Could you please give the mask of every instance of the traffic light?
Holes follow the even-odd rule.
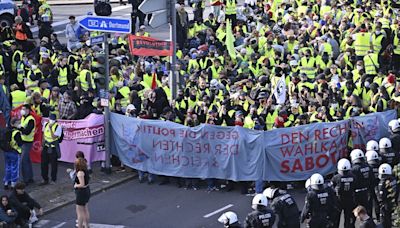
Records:
[[[94,75],[94,80],[96,84],[96,88],[105,89],[106,85],[105,86],[106,78],[105,80],[106,72],[106,58],[104,53],[97,53],[92,64],[92,72]]]
[[[109,0],[95,0],[94,3],[95,14],[98,16],[110,16],[112,13],[112,8],[110,4]]]

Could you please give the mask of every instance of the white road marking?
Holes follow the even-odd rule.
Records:
[[[66,222],[59,222],[48,220],[39,220],[33,227],[35,228],[46,227],[46,225],[51,224],[51,227],[54,228],[60,228],[67,224]],[[114,225],[104,224],[90,223],[90,227],[93,228],[125,228],[125,226],[121,225]],[[58,225],[54,225],[55,222]]]
[[[204,218],[208,218],[227,209],[234,206],[233,204],[230,204],[226,205],[226,206],[216,210],[210,213],[203,216]]]
[[[67,222],[63,222],[57,225],[52,227],[53,228],[59,228],[65,225],[66,223]]]
[[[69,19],[65,20],[59,21],[52,23],[52,27],[54,28],[55,27],[69,23]],[[112,12],[115,12],[130,8],[131,8],[131,5],[128,5],[124,6],[120,6],[112,8]],[[38,32],[39,28],[37,26],[32,28],[31,29],[32,33]],[[76,21],[77,21],[81,20],[87,16],[88,15],[82,15],[84,16],[80,16],[76,17]]]

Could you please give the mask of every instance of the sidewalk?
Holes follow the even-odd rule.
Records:
[[[94,0],[49,0],[46,2],[50,5],[56,6],[71,5],[89,5],[94,3]],[[110,3],[119,3],[119,0],[110,0]],[[21,5],[22,1],[19,0],[17,1],[14,2],[18,5]],[[124,0],[124,3],[128,4],[127,0]]]
[[[35,183],[27,186],[27,191],[33,198],[39,202],[43,208],[45,214],[47,214],[62,207],[75,202],[75,194],[73,190],[73,183],[66,171],[69,168],[73,168],[73,164],[58,162],[58,176],[57,183],[54,185],[39,186],[39,184],[42,180],[40,173],[40,164],[33,164],[34,178]],[[133,172],[132,169],[128,168],[123,172],[116,172],[117,168],[113,168],[112,172],[110,175],[100,172],[100,163],[96,162],[92,166],[93,173],[91,174],[90,187],[92,195],[99,193],[118,185],[133,179],[137,177],[136,172]],[[0,194],[9,194],[10,192],[5,192],[2,185],[1,187]],[[4,156],[0,156],[0,164],[4,164]],[[4,169],[0,169],[0,177],[4,177]]]

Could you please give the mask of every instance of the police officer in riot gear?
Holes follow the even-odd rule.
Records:
[[[324,185],[324,179],[321,174],[316,173],[311,176],[310,180],[311,190],[307,194],[305,200],[305,204],[303,210],[301,214],[301,220],[302,224],[306,219],[308,219],[307,223],[310,228],[326,228],[328,224],[331,224],[332,222],[329,217],[333,209],[334,205],[334,201],[333,194],[332,196]]]
[[[383,138],[381,138],[379,142],[379,153],[382,158],[382,163],[387,163],[392,166],[398,164],[399,160],[399,152],[394,151],[392,147],[392,143],[390,139],[385,137]]]
[[[397,183],[396,179],[392,176],[392,168],[389,164],[385,163],[379,166],[379,178],[380,180],[378,185],[376,188],[376,194],[379,202],[380,208],[380,213],[381,211],[380,217],[382,224],[384,228],[392,228],[392,214],[394,211],[396,203],[396,195],[398,191],[397,187]]]
[[[338,198],[341,208],[344,212],[344,228],[354,228],[355,219],[352,211],[355,207],[354,196],[354,189],[355,179],[351,171],[351,165],[349,160],[343,158],[338,161],[337,167],[338,173],[331,180],[332,185]],[[337,220],[336,226],[337,228],[340,221],[340,216]]]
[[[275,214],[279,216],[278,228],[300,228],[300,222],[298,218],[299,212],[298,206],[292,196],[285,191],[275,187],[271,187],[264,190],[263,194],[271,201],[271,207]]]
[[[359,149],[355,149],[350,153],[351,161],[353,165],[351,170],[355,178],[355,201],[356,205],[360,205],[364,206],[367,210],[368,214],[371,215],[372,213],[372,201],[370,201],[370,192],[373,187],[374,177],[371,168],[366,163],[364,159],[365,157],[363,151]]]
[[[269,228],[273,227],[276,218],[275,214],[271,209],[267,208],[268,204],[268,199],[262,194],[259,194],[255,195],[252,201],[252,208],[255,210],[253,211],[247,215],[244,225],[245,228]]]
[[[392,148],[393,152],[397,155],[399,155],[400,151],[400,124],[398,120],[396,118],[395,120],[391,120],[388,125],[389,130],[391,134],[389,138],[392,144]],[[398,159],[396,165],[400,162]],[[393,164],[392,165],[393,167]]]
[[[374,175],[373,189],[371,189],[370,194],[371,192],[371,197],[373,201],[375,212],[376,217],[379,222],[380,220],[380,213],[379,206],[375,192],[375,188],[378,184],[379,183],[378,170],[381,163],[380,160],[379,154],[374,150],[368,150],[365,155],[366,157],[367,162],[370,167],[371,168]],[[368,145],[369,141],[367,144],[367,149],[372,149],[368,147]]]
[[[219,222],[223,224],[224,224],[224,228],[242,228],[238,220],[237,214],[231,211],[226,211],[228,212],[223,213],[218,219]]]

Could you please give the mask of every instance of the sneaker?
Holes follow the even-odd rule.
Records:
[[[57,184],[56,181],[50,181],[50,183],[48,184],[52,185],[56,185]]]
[[[39,220],[36,215],[36,213],[33,209],[31,212],[31,215],[29,220],[29,224],[32,224],[38,221]]]

